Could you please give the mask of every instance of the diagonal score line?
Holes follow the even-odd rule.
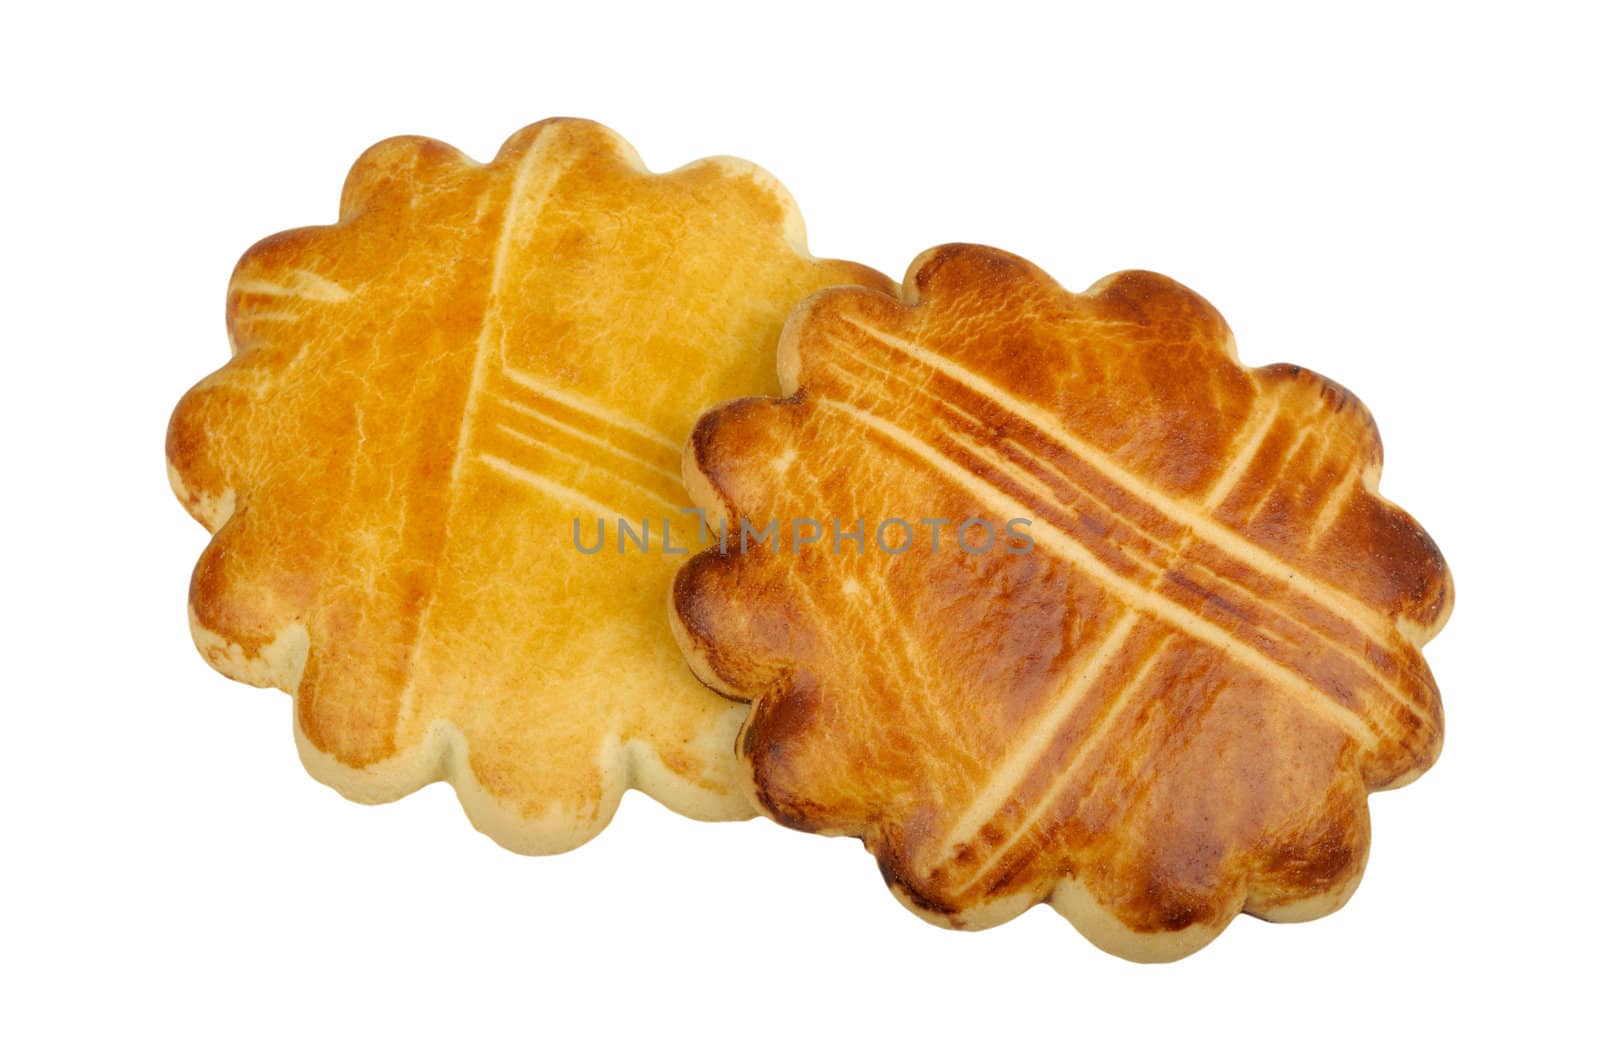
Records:
[[[1215,519],[1211,513],[1180,498],[1166,494],[1069,429],[1054,414],[1008,392],[982,376],[922,346],[901,339],[855,318],[843,317],[845,321],[891,350],[899,351],[993,401],[1035,427],[1112,482],[1177,523],[1188,524],[1198,537],[1282,582],[1302,584],[1301,593],[1321,601],[1324,606],[1353,614],[1367,633],[1387,645],[1386,632],[1394,627],[1365,603],[1287,563]]]
[[[505,378],[520,386],[543,396],[559,404],[564,405],[662,446],[675,455],[682,450],[682,441],[675,441],[663,433],[644,423],[577,393],[559,388],[526,372],[503,365],[501,372]]]
[[[1195,639],[1210,644],[1274,685],[1305,700],[1312,710],[1351,737],[1363,749],[1373,748],[1375,735],[1367,721],[1298,674],[1245,643],[1217,625],[1141,585],[1119,575],[1083,545],[1048,522],[1040,519],[1030,530],[1038,542],[1047,546],[1056,556],[1090,575],[1128,606],[1160,620]],[[830,398],[820,397],[816,400],[820,408],[835,410],[920,459],[998,514],[1018,507],[1015,500],[895,424]]]
[[[1093,730],[1077,745],[1073,754],[1023,820],[1001,845],[955,889],[964,892],[976,885],[1011,852],[1056,803],[1081,769],[1108,739],[1115,725],[1147,681],[1164,654],[1169,635],[1158,643],[1132,678],[1124,684],[1117,697],[1105,710]]]
[[[555,428],[559,431],[581,439],[597,448],[628,460],[670,480],[676,481],[681,476],[679,472],[667,466],[656,464],[647,458],[616,446],[599,437],[502,395],[494,395],[496,401],[520,414]]]
[[[232,291],[243,294],[253,294],[281,298],[295,298],[313,302],[332,303],[342,303],[351,298],[352,293],[341,285],[313,271],[306,269],[292,269],[290,274],[296,278],[297,283],[288,285],[257,278],[248,278],[235,281],[232,286]]]
[[[1062,726],[1076,711],[1126,644],[1142,617],[1140,613],[1129,609],[1090,652],[1088,658],[1053,698],[1048,709],[1032,722],[1025,738],[1005,755],[1000,764],[994,768],[984,789],[968,803],[963,813],[947,832],[934,858],[936,863],[943,863],[954,855],[955,848],[969,839],[1000,810],[1005,801],[1027,775],[1030,767],[1040,761]]]
[[[1300,428],[1293,444],[1281,458],[1276,472],[1247,511],[1235,518],[1238,527],[1247,527],[1273,499],[1277,490],[1282,487],[1304,451],[1316,439],[1319,449],[1325,445],[1326,433],[1318,426],[1307,425]]]
[[[233,324],[241,326],[264,321],[295,322],[300,320],[301,315],[292,311],[255,311],[242,314],[234,318]]]
[[[502,424],[496,424],[494,429],[524,444],[577,462],[589,469],[659,502],[665,508],[676,511],[680,506],[648,486],[619,473],[591,463],[582,455],[558,446],[548,441],[534,437]],[[497,456],[498,461],[508,465],[517,465],[506,458]]]
[[[1343,513],[1348,504],[1360,477],[1360,470],[1351,467],[1344,475],[1323,501],[1315,521],[1310,530],[1308,540],[1313,546],[1323,537]]]
[[[619,516],[603,503],[577,490],[492,454],[478,454],[478,460],[493,469],[513,479],[534,487],[544,493],[576,507],[616,520]]]
[[[1227,466],[1212,486],[1202,504],[1206,510],[1213,511],[1230,495],[1254,460],[1276,421],[1278,410],[1276,403],[1258,396],[1252,400],[1251,416],[1254,424],[1246,440],[1240,445]]]

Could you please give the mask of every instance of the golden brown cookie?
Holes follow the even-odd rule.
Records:
[[[729,545],[695,556],[674,583],[674,628],[698,675],[719,691],[755,702],[738,743],[756,802],[777,821],[806,831],[861,836],[898,896],[926,919],[957,928],[990,927],[1047,898],[1098,946],[1131,959],[1173,959],[1206,944],[1241,910],[1272,920],[1304,920],[1337,909],[1356,887],[1369,850],[1368,793],[1411,781],[1436,759],[1443,733],[1439,694],[1419,649],[1446,621],[1453,590],[1441,553],[1414,520],[1379,495],[1380,443],[1368,411],[1339,385],[1290,365],[1242,368],[1222,317],[1194,293],[1154,273],[1117,273],[1080,296],[1065,291],[1035,266],[999,250],[953,244],[924,253],[909,269],[903,298],[853,288],[819,293],[795,311],[779,345],[783,399],[749,398],[710,411],[693,431],[685,461],[691,495],[730,528]]]
[[[453,782],[473,823],[505,846],[530,853],[566,850],[599,832],[630,785],[698,819],[744,817],[749,805],[735,786],[732,740],[744,710],[706,691],[681,665],[662,606],[680,557],[661,550],[662,521],[671,519],[676,550],[694,543],[679,472],[680,449],[697,412],[732,395],[775,390],[771,354],[786,313],[806,294],[829,285],[893,286],[866,267],[808,256],[796,206],[770,176],[739,159],[707,159],[666,174],[651,174],[616,134],[589,122],[558,118],[523,129],[485,166],[436,141],[405,136],[373,146],[348,175],[337,224],[279,233],[248,250],[233,275],[226,304],[233,359],[185,395],[171,419],[166,451],[177,496],[216,535],[195,569],[189,597],[194,638],[209,661],[230,678],[294,692],[296,737],[310,773],[358,801],[389,801],[438,778]],[[618,516],[654,532],[650,551],[615,552]],[[611,538],[598,554],[576,549],[593,543],[602,519]]]

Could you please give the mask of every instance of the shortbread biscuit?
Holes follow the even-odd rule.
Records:
[[[696,413],[729,396],[776,389],[771,356],[785,316],[800,298],[826,285],[893,285],[864,266],[809,257],[795,205],[770,176],[739,159],[707,159],[663,175],[649,173],[622,139],[596,124],[559,118],[523,129],[485,166],[436,141],[404,136],[370,148],[347,177],[337,224],[282,233],[253,246],[235,269],[226,300],[233,359],[186,395],[172,417],[166,449],[176,494],[215,536],[194,572],[190,597],[193,636],[209,662],[230,678],[294,692],[297,742],[310,773],[358,801],[389,801],[438,778],[453,782],[473,823],[505,846],[528,853],[567,850],[599,832],[630,785],[689,816],[714,820],[750,814],[735,781],[732,742],[744,710],[706,691],[682,666],[662,607],[680,556],[662,552],[662,520],[672,519],[673,550],[695,545],[678,460]],[[649,551],[615,552],[617,517],[653,530]],[[586,555],[574,542],[592,543],[606,521],[606,550]]]
[[[1443,731],[1438,691],[1418,649],[1445,623],[1453,594],[1441,553],[1413,519],[1379,495],[1380,442],[1366,408],[1333,382],[1289,365],[1244,369],[1222,317],[1194,293],[1154,273],[1117,273],[1081,296],[1066,292],[1035,266],[995,249],[955,245],[928,251],[910,267],[903,297],[844,289],[817,294],[795,311],[779,345],[783,398],[739,400],[708,413],[694,430],[685,460],[691,495],[738,534],[686,564],[674,583],[674,628],[698,675],[723,693],[755,702],[738,743],[754,798],[773,819],[802,830],[862,837],[898,897],[924,917],[949,927],[987,928],[1047,899],[1100,947],[1135,960],[1171,960],[1206,944],[1241,910],[1271,920],[1305,920],[1337,909],[1357,886],[1369,849],[1368,793],[1411,781],[1436,759]]]

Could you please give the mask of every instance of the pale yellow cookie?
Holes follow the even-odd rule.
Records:
[[[796,206],[770,176],[739,159],[707,159],[666,174],[650,174],[622,139],[594,123],[558,118],[521,130],[484,166],[433,140],[402,137],[364,153],[347,179],[337,224],[285,232],[258,243],[238,264],[227,294],[233,360],[190,390],[173,414],[166,449],[178,498],[215,534],[194,572],[189,603],[195,640],[209,661],[230,678],[293,692],[299,748],[310,773],[358,801],[392,800],[438,778],[453,782],[473,823],[504,845],[527,853],[567,850],[599,832],[630,785],[697,819],[741,818],[750,810],[734,782],[733,738],[744,711],[697,684],[674,647],[663,605],[681,557],[661,551],[661,522],[670,519],[677,544],[692,547],[696,528],[679,475],[679,450],[698,412],[733,395],[776,391],[772,354],[784,317],[802,296],[829,285],[893,286],[868,268],[809,256]],[[591,546],[600,520],[653,525],[651,551],[583,553],[574,547],[574,518]]]

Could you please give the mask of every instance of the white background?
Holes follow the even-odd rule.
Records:
[[[4,34],[4,273],[5,645],[0,1055],[33,1057],[554,1058],[641,1053],[667,1058],[1158,1056],[1344,1058],[1535,1047],[1594,1058],[1595,932],[1595,579],[1596,31],[1583,6],[1274,6],[1253,10],[897,5],[562,7],[489,10],[443,1],[346,13],[331,4],[91,9],[12,7]],[[1273,927],[1244,917],[1201,954],[1167,967],[1139,967],[1098,953],[1047,908],[980,935],[937,931],[898,907],[858,843],[795,834],[766,822],[697,825],[632,794],[601,839],[565,857],[516,858],[472,831],[443,786],[378,809],[349,804],[302,773],[292,745],[288,698],[224,681],[191,648],[183,609],[189,571],[206,538],[168,493],[161,456],[166,417],[182,390],[226,358],[222,292],[237,254],[265,233],[333,219],[343,172],[365,146],[392,133],[428,133],[486,160],[517,127],[554,113],[595,117],[622,132],[657,170],[720,152],[754,159],[784,180],[806,212],[813,249],[900,274],[917,251],[952,239],[993,243],[1030,257],[1077,290],[1116,268],[1155,268],[1197,288],[1229,317],[1246,362],[1302,362],[1354,389],[1377,415],[1389,454],[1384,491],[1414,513],[1440,542],[1458,580],[1458,611],[1428,654],[1446,698],[1448,737],[1440,764],[1413,787],[1373,799],[1375,841],[1367,879],[1345,911],[1309,926]]]

